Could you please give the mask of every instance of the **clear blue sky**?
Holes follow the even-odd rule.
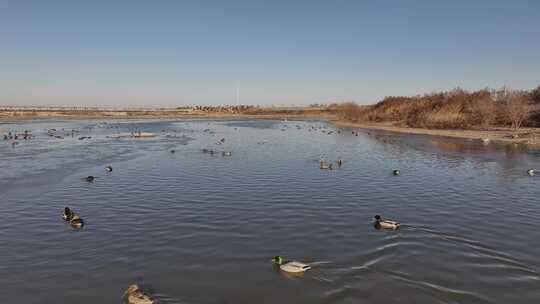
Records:
[[[304,104],[351,100],[370,104],[387,95],[408,95],[462,87],[468,89],[504,86],[527,89],[540,85],[540,1],[459,1],[453,0],[335,1],[224,1],[108,1],[0,0],[0,104],[21,105],[128,105],[164,106],[235,103],[236,86],[240,86],[241,104]]]

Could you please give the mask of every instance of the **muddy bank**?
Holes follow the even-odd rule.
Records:
[[[390,123],[356,123],[339,120],[330,120],[334,125],[367,129],[384,130],[394,132],[412,134],[417,134],[457,138],[481,140],[486,143],[493,142],[509,144],[523,144],[540,147],[540,128],[523,128],[516,131],[508,128],[494,128],[490,130],[462,130],[430,129],[402,127],[396,126]]]

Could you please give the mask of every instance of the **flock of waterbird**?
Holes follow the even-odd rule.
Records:
[[[152,304],[157,303],[155,299],[149,293],[142,291],[138,284],[130,284],[123,295],[123,299],[129,304]],[[302,274],[313,268],[308,264],[294,260],[286,260],[281,256],[275,256],[272,261],[276,268],[286,273],[293,274]],[[62,212],[62,220],[68,223],[76,230],[84,228],[84,221],[79,214],[75,213],[71,208],[65,207]],[[399,229],[399,223],[386,219],[376,214],[375,218],[374,227],[378,229]],[[232,156],[232,151],[219,151],[209,148],[203,148],[201,152],[212,155],[220,153],[224,156]],[[328,164],[321,158],[320,163],[320,169],[328,169],[332,170],[332,164]],[[90,175],[80,179],[92,184],[98,177]],[[109,173],[113,171],[112,165],[108,165],[103,169]],[[335,162],[340,168],[343,164],[343,160],[339,159]],[[215,144],[218,145],[225,143],[225,138],[222,138]],[[395,169],[392,174],[399,175],[399,170]],[[169,153],[173,154],[176,152],[173,148]],[[267,143],[265,141],[258,144]]]
[[[276,268],[286,273],[293,274],[302,274],[312,269],[311,265],[295,260],[286,260],[281,256],[275,256],[272,261]],[[137,284],[131,284],[124,293],[123,297],[125,301],[130,304],[153,304],[158,302],[148,293],[142,291]],[[75,229],[81,229],[84,225],[84,220],[69,207],[65,207],[62,213],[62,219]],[[400,228],[400,224],[396,221],[385,218],[379,215],[375,215],[373,225],[375,229],[390,230],[395,230]],[[16,140],[20,137],[25,140],[33,138],[29,131],[26,131],[20,135],[9,133],[4,136],[4,140]],[[232,156],[232,152],[225,150],[218,150],[211,148],[203,148],[202,153],[213,155],[219,153],[224,157]],[[318,161],[320,170],[333,170],[333,163],[329,163],[322,158],[314,161]],[[307,131],[314,131],[320,129],[324,133],[330,135],[335,133],[341,134],[341,130],[332,131],[327,131],[325,127],[320,127],[310,126]],[[58,138],[63,137],[56,133],[57,129],[49,129],[47,135]],[[92,175],[81,178],[81,180],[92,183],[98,178]],[[536,175],[539,171],[533,168],[529,168],[526,172],[530,177]],[[342,159],[338,158],[335,163],[338,167],[342,167],[344,163]],[[400,169],[392,169],[392,175],[396,176],[400,175]],[[112,165],[107,165],[104,169],[109,173],[113,171]],[[221,138],[214,145],[221,145],[225,143],[225,138]],[[65,134],[75,136],[78,132],[73,130]],[[89,139],[92,137],[86,136],[78,137],[79,140]],[[352,131],[352,136],[359,136],[358,131]],[[177,152],[173,148],[169,153],[173,154]],[[208,128],[202,132],[211,132]],[[263,144],[268,141],[262,141],[257,144]],[[300,126],[295,126],[300,130]]]
[[[272,260],[273,265],[280,271],[294,275],[300,275],[312,269],[312,265],[296,260],[286,260],[281,256],[275,256]],[[157,302],[151,294],[142,290],[138,284],[130,284],[123,295],[123,299],[129,304],[155,304]],[[62,219],[76,229],[81,229],[84,225],[84,220],[69,207],[65,207],[62,213]],[[400,225],[398,222],[385,218],[379,215],[375,215],[373,224],[376,229],[394,230],[399,229]],[[327,169],[332,170],[332,164],[326,163],[323,159],[319,160],[320,165],[320,169]],[[98,177],[90,175],[80,179],[92,184]],[[215,149],[203,148],[202,153],[213,154],[219,153]],[[113,171],[112,165],[108,165],[103,169],[109,173]],[[227,151],[221,151],[222,156],[231,156],[233,152]],[[337,166],[341,167],[344,161],[340,158],[336,162]],[[393,176],[401,174],[397,168],[392,171]],[[221,138],[215,145],[220,145],[225,142],[225,138]],[[170,153],[174,154],[176,152],[173,148]]]

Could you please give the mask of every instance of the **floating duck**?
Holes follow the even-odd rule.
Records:
[[[530,176],[534,176],[536,174],[537,170],[532,168],[531,168],[527,170],[527,174]]]
[[[94,176],[86,176],[88,177],[83,177],[82,179],[88,182],[92,182],[96,179],[95,178]]]
[[[105,168],[106,171],[108,172],[112,172],[113,170],[112,165],[107,165]]]
[[[172,154],[176,153],[175,152],[175,150],[173,149],[169,152]]]
[[[400,175],[400,170],[398,169],[394,169],[392,172],[393,175],[395,176]]]
[[[222,156],[232,156],[232,152],[228,151],[223,151],[222,154]]]
[[[275,265],[276,265],[280,268],[279,269],[285,272],[292,273],[302,273],[307,271],[311,269],[311,266],[307,264],[297,261],[284,261],[282,257],[280,256],[275,256],[273,261]]]
[[[337,165],[340,167],[341,167],[343,163],[342,159],[338,159],[337,161]]]
[[[70,222],[74,214],[70,209],[69,207],[65,207],[63,212],[62,214],[62,218],[65,222],[66,221]]]
[[[400,224],[398,222],[383,218],[379,215],[375,215],[375,217],[374,217],[376,221],[375,224],[375,228],[378,229],[390,229],[394,230],[399,228],[400,226]]]
[[[328,164],[326,163],[322,160],[321,159],[319,163],[320,165],[320,169],[323,170],[332,170],[333,168],[332,169],[332,164]]]
[[[137,284],[131,284],[125,292],[123,296],[124,297],[128,296],[127,297],[127,303],[130,304],[152,304],[156,303],[150,296],[142,292]]]
[[[81,217],[77,215],[73,215],[72,219],[70,221],[70,225],[74,228],[79,229],[83,227],[84,223],[83,219],[79,218]]]

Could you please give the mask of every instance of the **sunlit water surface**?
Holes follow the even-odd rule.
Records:
[[[46,121],[0,125],[0,132],[31,130],[35,137],[12,148],[8,142],[0,142],[0,295],[4,303],[121,303],[122,292],[135,281],[162,303],[527,303],[540,303],[540,177],[530,177],[524,172],[530,167],[540,167],[540,153],[519,146],[485,145],[481,142],[348,129],[317,122],[243,121],[110,121],[106,124],[93,121]],[[314,268],[302,277],[289,277],[276,270],[269,261],[276,254],[310,263]],[[67,205],[83,216],[85,227],[77,232],[60,219],[61,210]],[[372,220],[375,213],[397,219],[403,224],[398,231],[375,231]],[[159,136],[149,139],[112,139],[109,135],[135,130],[154,132]],[[316,161],[322,157],[331,162],[343,157],[344,165],[331,171],[320,170]],[[202,148],[233,152],[231,157],[201,153]],[[46,128],[55,128],[65,139],[48,137]],[[97,177],[93,184],[80,180],[89,174]],[[393,168],[400,168],[401,176],[391,176]],[[114,172],[106,173],[103,166],[112,164]],[[70,130],[81,131],[72,137]],[[225,144],[215,144],[224,137]],[[84,135],[92,139],[77,140]]]

